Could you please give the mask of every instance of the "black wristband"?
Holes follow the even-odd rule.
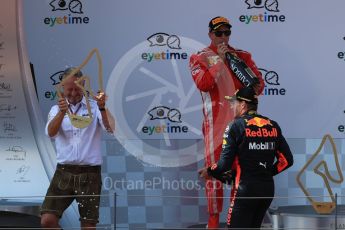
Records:
[[[104,108],[99,108],[99,111],[106,111],[106,109]]]

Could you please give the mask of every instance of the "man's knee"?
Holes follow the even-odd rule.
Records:
[[[54,214],[48,213],[44,213],[46,214],[42,214],[41,219],[41,227],[44,228],[59,228],[59,218]]]

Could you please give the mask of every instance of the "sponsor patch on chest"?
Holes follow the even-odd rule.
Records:
[[[217,55],[213,55],[215,56],[209,56],[208,55],[207,60],[209,67],[210,67],[216,64],[220,61],[221,61],[220,57]]]

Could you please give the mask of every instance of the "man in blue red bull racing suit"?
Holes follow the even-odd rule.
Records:
[[[274,195],[274,182],[273,177],[289,167],[293,164],[293,156],[287,143],[277,122],[274,121],[257,113],[257,105],[258,101],[256,97],[253,88],[242,88],[231,97],[227,97],[230,101],[230,106],[236,118],[226,127],[223,139],[222,152],[219,161],[210,167],[205,168],[199,171],[201,177],[206,178],[213,177],[224,182],[229,179],[229,170],[232,169],[233,181],[233,187],[231,193],[231,199],[227,219],[227,224],[229,228],[260,228],[263,218],[273,199]],[[235,170],[231,168],[234,162]]]
[[[252,55],[248,52],[233,48],[229,43],[231,32],[231,25],[228,19],[219,16],[210,20],[209,25],[209,37],[211,41],[210,46],[205,48],[196,54],[193,54],[190,59],[190,67],[192,76],[196,86],[200,91],[202,98],[203,112],[204,118],[202,128],[204,137],[205,151],[205,167],[210,166],[219,160],[221,149],[223,132],[227,124],[233,117],[224,96],[234,94],[235,90],[243,88],[242,84],[228,66],[225,59],[225,53],[230,52],[242,59],[258,78],[259,82],[256,86],[256,92],[259,96],[264,88],[264,81],[260,72],[256,65],[252,59]],[[219,224],[219,214],[222,210],[223,204],[223,185],[218,181],[212,178],[206,181],[206,185],[205,190],[206,192],[209,216],[208,225],[209,228],[217,228]]]

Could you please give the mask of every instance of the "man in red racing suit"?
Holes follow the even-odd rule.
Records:
[[[261,115],[257,114],[257,100],[253,89],[249,88],[243,88],[230,98],[231,107],[235,115],[235,120],[229,123],[225,131],[223,140],[222,151],[219,161],[210,167],[203,169],[199,171],[201,177],[206,178],[211,176],[222,181],[224,180],[224,172],[231,170],[236,171],[232,191],[230,206],[227,219],[228,228],[243,229],[260,229],[262,221],[266,212],[270,205],[274,196],[274,185],[273,176],[281,172],[289,167],[293,164],[293,156],[287,143],[277,122]]]
[[[209,24],[209,35],[211,42],[210,46],[197,53],[192,55],[190,59],[190,67],[192,76],[197,88],[200,90],[202,98],[204,119],[202,128],[204,136],[205,154],[205,167],[210,166],[219,160],[222,142],[222,136],[228,122],[234,119],[229,108],[228,103],[224,98],[225,95],[233,95],[236,90],[242,88],[242,83],[236,77],[227,65],[225,61],[225,53],[230,52],[243,60],[254,73],[258,77],[259,83],[255,88],[258,95],[263,91],[264,86],[264,82],[261,74],[257,67],[251,58],[251,54],[245,51],[238,50],[228,45],[229,39],[231,32],[231,26],[228,20],[223,17],[214,17]],[[219,214],[222,210],[223,202],[223,192],[222,183],[214,179],[206,180],[206,194],[208,201],[208,211],[209,213],[208,228],[217,228],[219,224]]]

